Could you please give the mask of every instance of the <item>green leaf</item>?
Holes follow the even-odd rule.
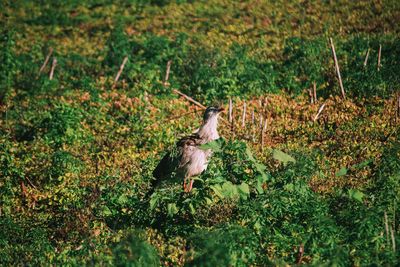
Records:
[[[210,149],[215,152],[219,152],[223,150],[222,149],[221,140],[220,142],[218,138],[217,140],[212,141],[207,143],[200,146],[199,146],[201,150],[206,150]]]
[[[155,196],[153,195],[152,194],[150,201],[150,209],[153,210],[154,210],[154,209],[156,206],[158,202],[159,198],[156,194]]]
[[[177,213],[178,213],[178,209],[175,203],[169,203],[167,206],[167,212],[169,217],[171,217]],[[189,207],[191,204],[190,202]]]
[[[250,149],[246,144],[246,154],[249,160],[253,162],[256,162],[255,158],[254,158]]]
[[[343,167],[334,175],[337,177],[343,176],[347,174],[348,169],[344,167]]]
[[[128,201],[128,199],[126,195],[122,195],[117,199],[117,203],[121,205],[127,203]]]
[[[357,201],[362,203],[363,197],[364,199],[365,194],[358,190],[354,189],[350,189],[348,192],[349,198]]]
[[[293,192],[294,190],[294,184],[292,183],[288,183],[290,184],[286,184],[284,187],[285,190],[289,192]]]
[[[105,216],[109,216],[112,215],[112,211],[106,206],[104,206],[102,210],[102,214]]]
[[[265,177],[262,176],[262,175],[258,175],[260,176],[257,176],[257,180],[256,189],[259,194],[263,194],[264,193],[264,189],[262,187],[265,181],[266,181]]]
[[[219,198],[223,199],[224,197],[224,196],[221,191],[222,191],[222,190],[220,185],[214,185],[210,186],[210,187]]]
[[[357,169],[361,169],[367,166],[372,162],[374,161],[371,159],[367,160],[366,160],[360,163],[353,165],[352,168]]]
[[[247,183],[243,182],[241,185],[237,186],[238,191],[241,198],[245,200],[247,199],[250,194],[250,192],[249,185]]]
[[[189,206],[191,214],[196,214],[196,211],[192,203],[190,203]]]
[[[238,192],[236,186],[235,186],[229,181],[222,184],[221,190],[222,188],[221,192],[224,196],[225,197],[233,197],[238,195]]]
[[[289,162],[296,162],[296,160],[291,156],[287,154],[280,150],[276,149],[274,149],[273,152],[273,158],[281,162],[285,165]]]

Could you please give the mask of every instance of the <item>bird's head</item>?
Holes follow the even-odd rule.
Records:
[[[211,119],[212,118],[218,118],[218,116],[220,113],[221,112],[225,110],[223,109],[225,108],[221,107],[209,106],[211,107],[207,107],[207,109],[205,111],[203,118],[205,122]]]

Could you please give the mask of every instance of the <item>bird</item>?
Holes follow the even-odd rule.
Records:
[[[199,129],[192,134],[181,139],[176,143],[175,147],[164,156],[156,167],[153,172],[152,190],[161,182],[172,177],[174,173],[178,179],[183,179],[183,188],[184,192],[189,193],[192,189],[194,180],[191,178],[199,175],[207,169],[209,160],[212,155],[212,149],[202,149],[200,146],[209,142],[216,140],[220,138],[217,128],[219,115],[225,109],[221,107],[211,106],[206,108],[203,117],[203,121]]]

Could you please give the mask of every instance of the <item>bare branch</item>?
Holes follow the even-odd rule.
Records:
[[[48,53],[43,64],[42,65],[39,71],[39,75],[41,74],[47,65],[51,56],[53,52],[53,48],[50,48]]]
[[[313,122],[316,122],[319,116],[323,110],[326,104],[327,103],[323,103],[320,107],[316,115],[313,120]]]
[[[123,70],[128,59],[128,56],[126,56],[123,60],[122,64],[121,64],[118,72],[114,80],[114,87],[115,85],[118,81]]]
[[[203,109],[206,109],[206,107],[192,98],[181,92],[175,89],[173,89],[173,92],[183,97],[190,102],[191,102],[197,106]]]
[[[243,107],[242,122],[242,128],[244,128],[246,123],[246,103],[244,100]]]
[[[313,85],[313,92],[314,102],[317,103],[316,87],[316,82],[314,80]]]
[[[167,67],[165,77],[163,83],[164,86],[168,86],[169,85],[168,81],[170,72],[171,64],[172,64],[172,60],[169,60],[167,63]]]
[[[344,100],[346,98],[341,76],[340,71],[340,70],[336,54],[334,44],[332,38],[329,38],[332,52],[334,60],[336,70],[338,78],[341,91],[341,93]]]
[[[49,75],[49,79],[52,80],[54,75],[54,71],[57,64],[57,59],[55,58],[53,58],[51,70]]]
[[[379,72],[381,65],[381,50],[382,46],[380,44],[379,46],[378,57],[377,69]]]
[[[363,66],[366,67],[367,65],[369,55],[370,51],[370,49],[368,48],[365,58]]]

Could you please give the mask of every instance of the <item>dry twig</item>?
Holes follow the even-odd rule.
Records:
[[[118,72],[114,80],[114,83],[113,87],[115,87],[115,86],[118,81],[123,70],[128,59],[128,56],[126,56],[123,60],[122,64],[121,64]]]
[[[165,77],[163,83],[164,86],[168,86],[169,84],[168,82],[170,71],[172,60],[169,60],[167,63],[167,67]]]
[[[378,57],[377,69],[379,72],[381,65],[381,50],[382,46],[380,44],[379,46]]]
[[[49,79],[52,80],[53,78],[55,68],[57,64],[57,59],[55,58],[53,58],[51,70],[49,75]]]
[[[53,48],[50,48],[48,53],[46,57],[44,62],[39,71],[39,74],[41,74],[47,65],[50,58],[53,52]]]
[[[336,54],[334,44],[332,38],[329,38],[332,52],[335,65],[335,67],[337,74],[341,91],[341,93],[344,100],[346,98],[341,76],[340,71],[340,70]]]
[[[316,115],[313,120],[315,123],[319,117],[319,116],[323,110],[326,104],[327,103],[323,103],[320,107]]]
[[[368,48],[365,58],[363,66],[366,67],[367,65],[369,55],[370,51],[370,49]]]

